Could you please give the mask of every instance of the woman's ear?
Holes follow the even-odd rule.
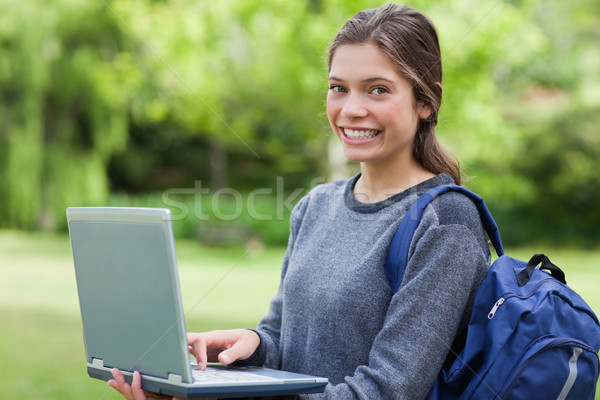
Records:
[[[419,103],[417,106],[417,110],[419,118],[423,120],[424,120],[428,119],[431,115],[432,111],[430,105],[426,103]]]

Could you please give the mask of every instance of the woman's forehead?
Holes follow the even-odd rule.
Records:
[[[338,47],[333,55],[329,75],[329,79],[342,80],[358,80],[363,81],[378,79],[393,81],[404,80],[399,74],[395,66],[384,53],[375,44],[345,44]]]

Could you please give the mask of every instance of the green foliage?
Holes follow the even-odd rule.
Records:
[[[0,107],[3,117],[0,141],[0,169],[1,173],[0,196],[6,201],[0,202],[0,227],[17,227],[29,229],[47,225],[52,226],[58,215],[63,215],[65,204],[90,204],[103,202],[108,192],[106,168],[110,157],[115,150],[123,147],[127,140],[127,114],[123,107],[128,97],[128,77],[123,75],[130,60],[119,55],[120,45],[123,35],[117,30],[100,3],[70,1],[46,2],[29,0],[22,2],[1,1],[3,12],[0,16],[0,50],[3,62],[0,71]]]
[[[599,96],[592,94],[600,83],[600,62],[597,38],[598,14],[591,16],[583,9],[599,7],[591,2],[563,3],[544,1],[526,1],[513,4],[503,2],[494,4],[462,2],[454,2],[450,5],[433,7],[431,13],[441,32],[446,81],[450,86],[444,97],[445,105],[440,122],[439,131],[443,139],[461,160],[469,178],[468,185],[485,197],[500,226],[507,244],[539,242],[582,244],[596,244],[600,238],[598,230],[598,181],[593,175],[599,161],[595,138],[600,122],[596,116],[600,103]],[[442,18],[449,13],[455,14],[459,19]],[[473,29],[465,34],[468,27]]]
[[[511,211],[520,216],[527,216],[528,226],[524,229],[528,234],[548,239],[558,243],[576,243],[593,246],[598,243],[599,236],[597,228],[600,223],[600,178],[597,173],[600,168],[600,139],[597,129],[600,124],[600,108],[567,107],[564,111],[551,116],[544,120],[537,120],[536,126],[524,126],[523,146],[515,158],[519,161],[515,167],[516,172],[529,179],[529,197],[514,203]],[[526,240],[522,232],[523,224],[510,227],[510,235],[520,240]]]
[[[289,230],[289,220],[292,207],[306,191],[298,189],[290,194],[271,188],[263,188],[253,192],[243,193],[233,190],[222,189],[215,192],[204,193],[199,187],[173,189],[142,195],[128,195],[124,193],[117,193],[109,195],[106,206],[149,207],[170,208],[173,216],[173,230],[177,238],[190,238],[211,246],[239,246],[257,242],[272,245],[287,245]]]
[[[360,9],[381,6],[381,2],[366,0],[324,0],[286,1],[224,0],[220,2],[131,0],[96,2],[88,0],[20,1],[0,0],[0,198],[0,226],[29,229],[63,227],[65,206],[106,204],[112,192],[145,193],[192,186],[195,181],[207,182],[214,191],[227,186],[248,194],[257,188],[270,188],[275,175],[286,176],[284,192],[309,187],[313,176],[329,176],[328,144],[331,132],[324,115],[327,46],[342,23]],[[442,141],[461,161],[472,188],[480,192],[496,212],[507,241],[520,242],[534,237],[556,241],[598,240],[596,160],[594,133],[600,123],[595,117],[600,106],[600,49],[597,44],[600,5],[594,1],[554,2],[547,0],[524,0],[504,2],[438,1],[408,1],[408,5],[422,9],[439,28],[444,64],[444,98],[437,131]],[[249,221],[242,216],[230,226],[280,232],[277,224]],[[264,233],[265,240],[282,243],[284,233]],[[261,201],[277,208],[277,200],[262,196]]]

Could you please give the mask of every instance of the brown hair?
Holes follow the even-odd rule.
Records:
[[[412,82],[415,104],[427,104],[432,112],[427,119],[420,119],[413,146],[413,156],[425,168],[433,173],[448,173],[458,185],[463,183],[459,165],[456,159],[444,149],[438,141],[435,132],[438,113],[441,105],[442,87],[441,89],[442,74],[441,55],[437,32],[433,24],[425,15],[409,7],[389,3],[377,9],[363,10],[347,21],[337,34],[329,49],[328,65],[330,70],[333,56],[338,47],[345,44],[374,44],[387,56],[396,67],[400,75]]]

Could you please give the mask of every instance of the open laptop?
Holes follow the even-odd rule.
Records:
[[[67,217],[73,254],[83,327],[88,373],[90,377],[106,380],[112,379],[111,369],[115,367],[121,370],[130,383],[135,370],[142,372],[142,388],[149,391],[187,398],[216,397],[220,398],[286,395],[323,392],[328,379],[258,367],[213,365],[200,372],[190,358],[186,337],[186,330],[179,285],[174,241],[171,223],[171,215],[169,209],[104,207],[76,207],[67,209]]]

